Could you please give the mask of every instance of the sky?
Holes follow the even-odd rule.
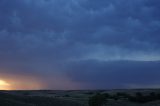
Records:
[[[118,89],[125,88],[129,89],[136,88],[160,88],[160,13],[159,15],[160,7],[160,0],[0,0],[0,78],[1,82],[6,81],[8,88],[12,90],[19,89],[23,90],[34,89],[72,90],[81,89]]]

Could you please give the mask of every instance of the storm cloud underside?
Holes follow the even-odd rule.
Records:
[[[31,0],[0,0],[0,77],[2,77],[17,80],[23,79],[23,76],[27,77],[31,77],[37,81],[42,83],[39,89],[95,89],[118,88],[158,87],[160,87],[160,79],[158,76],[160,73],[160,41],[160,16],[159,12],[160,8],[160,1],[156,0],[92,0],[37,0],[39,1]],[[21,77],[15,79],[16,75]]]

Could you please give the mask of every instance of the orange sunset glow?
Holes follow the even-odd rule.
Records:
[[[17,75],[1,74],[0,77],[1,78],[0,81],[0,90],[37,90],[42,89],[46,86],[42,83],[44,82],[40,80],[40,79],[29,76]]]
[[[10,87],[11,85],[7,82],[3,80],[0,80],[0,90],[10,90],[11,88]]]

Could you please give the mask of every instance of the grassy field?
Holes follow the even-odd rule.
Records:
[[[134,90],[90,90],[86,90],[66,91],[45,90],[33,91],[0,91],[0,106],[89,106],[88,104],[91,97],[92,97],[97,94],[100,94],[105,96],[106,100],[105,104],[102,106],[160,106],[160,90],[158,89],[145,89],[147,90],[141,89],[138,89]]]

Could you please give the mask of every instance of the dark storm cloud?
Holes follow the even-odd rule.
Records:
[[[60,1],[56,0],[48,0],[50,1],[40,0],[39,2],[31,0],[27,1],[22,1],[18,0],[12,1],[7,1],[1,0],[1,29],[6,30],[10,32],[25,32],[23,33],[31,32],[48,31],[54,32],[58,36],[62,36],[63,33],[67,40],[72,40],[73,42],[88,43],[94,44],[96,43],[100,43],[108,45],[119,45],[125,47],[129,45],[132,47],[141,45],[141,48],[146,46],[150,44],[154,47],[158,44],[159,36],[159,27],[160,29],[159,23],[160,23],[158,11],[159,9],[158,1],[142,0],[138,1],[138,0],[134,1],[128,0],[129,1],[124,0],[118,1],[114,0],[110,1],[102,0],[100,3],[96,0],[91,1],[89,0],[81,0],[83,1],[77,0],[73,1],[71,0],[67,1],[61,0]]]
[[[126,88],[131,87],[129,88],[136,87],[152,87],[156,86],[159,87],[160,80],[159,76],[160,72],[160,62],[158,61],[152,62],[132,61],[111,61],[105,62],[107,61],[86,60],[88,61],[83,61],[75,62],[70,64],[70,67],[66,68],[68,69],[68,74],[73,77],[72,78],[78,82],[88,83],[89,87],[93,89],[100,88],[100,89],[107,88]],[[76,73],[75,71],[76,69]]]
[[[0,57],[1,69],[4,68],[0,72],[27,74],[27,73],[44,78],[47,77],[50,83],[52,75],[61,77],[64,76],[70,79],[77,80],[80,76],[75,75],[77,72],[84,72],[79,70],[86,70],[85,66],[89,67],[87,72],[92,74],[83,79],[87,82],[92,83],[96,78],[102,75],[113,76],[114,72],[119,73],[126,73],[124,77],[128,80],[127,73],[135,73],[139,74],[139,68],[136,68],[132,71],[123,72],[121,68],[115,68],[113,64],[121,66],[121,62],[102,62],[110,60],[116,61],[118,60],[145,61],[154,61],[160,59],[160,51],[159,47],[160,35],[160,17],[159,12],[160,8],[160,4],[158,0],[100,0],[102,1],[94,0],[37,0],[39,1],[31,0],[0,0]],[[72,63],[73,75],[67,75],[69,69],[71,68],[69,63]],[[102,79],[97,81],[97,83],[90,85],[94,86],[98,86],[99,81],[103,82],[107,80],[103,76]],[[138,67],[140,66],[135,65],[131,62],[128,66],[130,71],[134,67]],[[145,69],[145,64],[139,64],[144,67],[142,71],[146,76],[145,71],[149,72],[149,68]],[[124,80],[119,80],[122,82],[117,82],[110,77],[117,86],[120,86]],[[102,71],[112,67],[114,68],[110,73]],[[88,62],[84,60],[90,60],[103,61],[99,62],[92,61]],[[74,62],[83,66],[77,66]],[[96,71],[91,66],[95,67]],[[156,68],[155,71],[159,69],[160,68]],[[97,77],[93,78],[95,74]],[[107,65],[111,63],[111,66]],[[145,84],[147,81],[143,81]],[[155,63],[150,62],[154,65]],[[134,83],[136,82],[130,81]]]

